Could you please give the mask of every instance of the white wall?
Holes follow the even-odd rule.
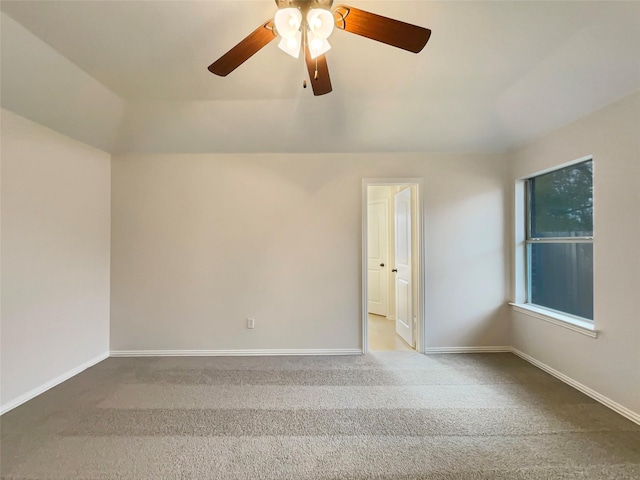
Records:
[[[594,288],[595,326],[601,335],[594,339],[564,328],[516,312],[512,312],[511,339],[514,347],[640,415],[640,254],[638,249],[640,232],[640,93],[636,93],[624,99],[510,153],[513,160],[511,190],[516,179],[528,176],[541,170],[588,155],[594,155]]]
[[[110,201],[110,155],[66,137],[3,109],[1,137],[2,292],[1,355],[1,402],[3,411],[68,372],[108,352],[109,335]]]
[[[427,346],[466,346],[507,345],[508,337],[505,304],[507,248],[505,244],[505,157],[493,155],[382,154],[339,155],[335,154],[287,154],[187,155],[170,154],[115,156],[112,163],[112,265],[111,350],[352,349],[361,347],[361,187],[363,178],[400,177],[424,177],[424,209],[425,213]],[[245,318],[255,317],[256,329],[245,329]]]

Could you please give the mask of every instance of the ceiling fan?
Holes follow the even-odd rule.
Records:
[[[267,20],[243,40],[208,67],[209,71],[220,76],[226,76],[277,37],[280,37],[279,48],[297,59],[302,48],[304,51],[305,59],[313,91],[316,96],[330,93],[332,89],[325,53],[331,48],[328,41],[334,27],[408,51],[418,53],[424,48],[431,34],[431,30],[382,16],[345,5],[339,5],[330,10],[334,0],[275,0],[278,8],[273,19]]]

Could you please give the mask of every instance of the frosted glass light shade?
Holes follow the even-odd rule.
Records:
[[[281,38],[278,47],[286,53],[290,55],[295,58],[299,58],[299,52],[300,54],[302,33],[300,31],[296,31],[293,36],[286,38]]]
[[[321,9],[310,9],[307,14],[307,25],[314,36],[323,39],[327,39],[333,31],[334,27],[334,19],[333,15],[329,10]]]
[[[331,49],[331,47],[327,39],[315,36],[309,29],[307,36],[309,51],[311,58],[314,59],[319,56],[325,53]]]
[[[275,28],[280,36],[285,39],[294,37],[299,30],[302,22],[302,14],[298,8],[283,8],[277,10],[274,17]]]

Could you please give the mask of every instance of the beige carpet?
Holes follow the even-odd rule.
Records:
[[[390,479],[640,479],[640,427],[511,354],[421,356],[413,352],[380,352],[366,356],[334,357],[165,358],[109,359],[2,417],[1,479],[226,479]]]

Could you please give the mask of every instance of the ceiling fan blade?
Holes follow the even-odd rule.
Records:
[[[420,52],[426,44],[431,34],[431,30],[368,12],[345,5],[339,5],[333,9],[336,27],[355,34],[415,53]]]
[[[315,96],[318,96],[330,93],[332,91],[332,87],[325,55],[321,55],[312,60],[308,45],[306,45],[305,52],[305,59],[311,84]]]
[[[276,35],[275,29],[272,20],[269,20],[255,30],[239,43],[207,68],[210,72],[220,76],[226,76],[237,68],[243,63],[274,39]]]

